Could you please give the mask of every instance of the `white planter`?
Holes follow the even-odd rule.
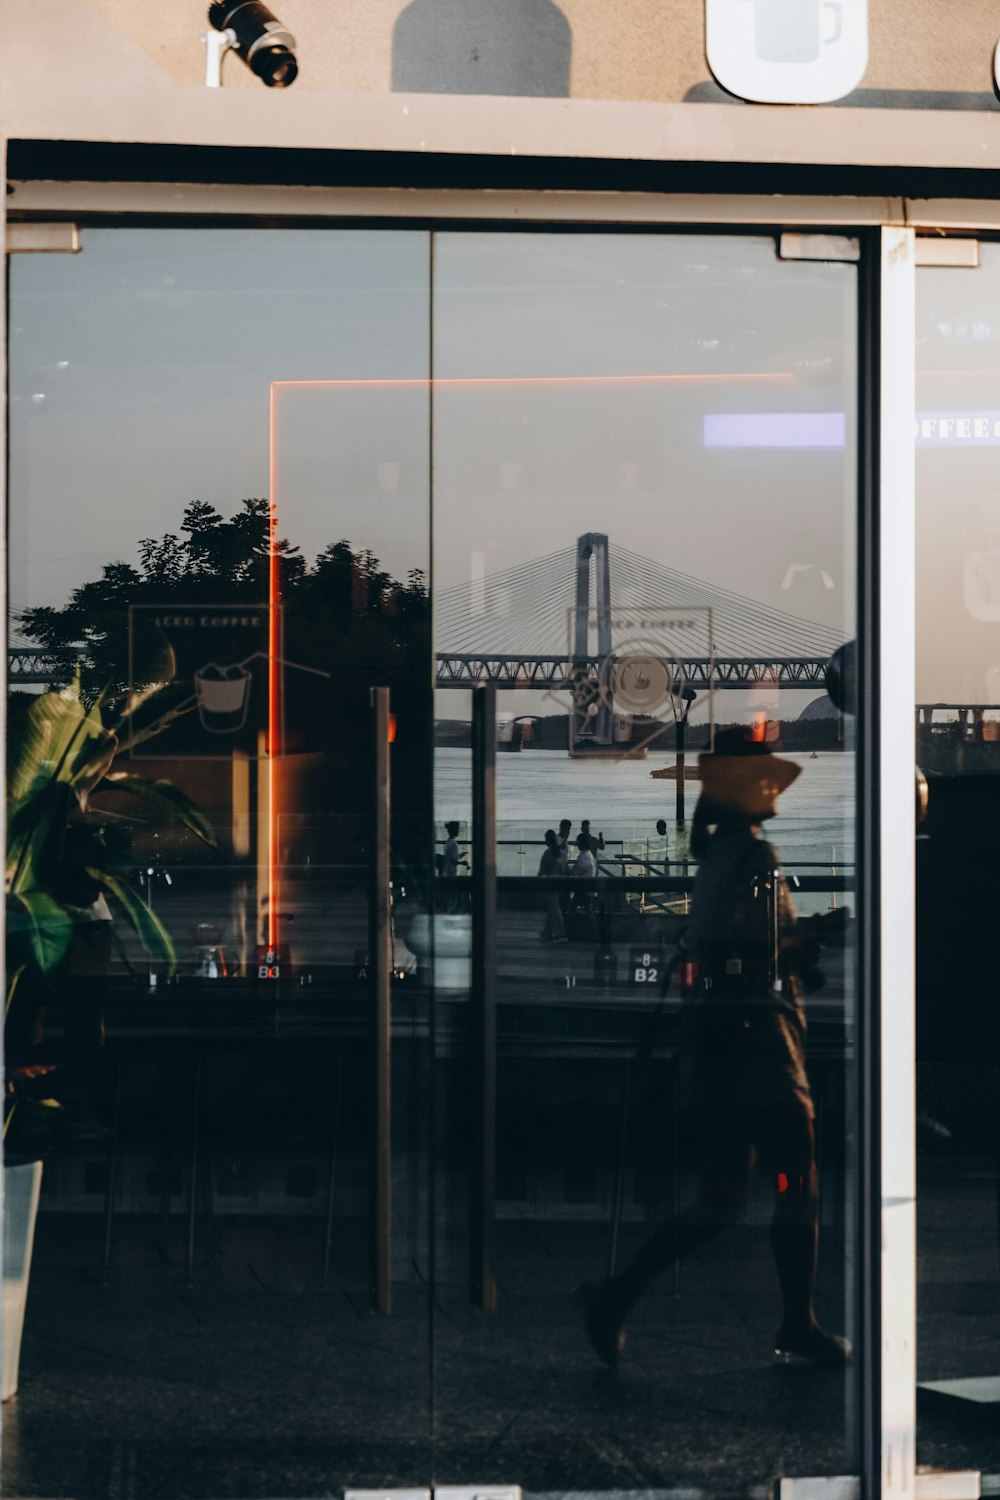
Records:
[[[42,1174],[42,1162],[4,1167],[3,1293],[3,1385],[2,1398],[5,1402],[17,1392],[19,1362],[34,1236]]]
[[[412,918],[407,933],[407,943],[417,957],[419,974],[437,990],[469,990],[471,982],[471,914],[437,914],[432,917],[422,911]]]

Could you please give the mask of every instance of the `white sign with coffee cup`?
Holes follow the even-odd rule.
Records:
[[[751,102],[782,104],[819,104],[843,98],[859,86],[867,66],[868,40],[867,0],[706,0],[706,50],[709,67],[719,84],[729,92]]]

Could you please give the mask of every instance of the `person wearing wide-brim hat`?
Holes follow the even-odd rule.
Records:
[[[784,1314],[774,1342],[775,1357],[785,1362],[797,1358],[832,1367],[842,1366],[850,1356],[849,1344],[819,1327],[813,1310],[818,1236],[818,1200],[813,1101],[805,1063],[805,1014],[798,972],[815,964],[819,944],[797,921],[775,848],[760,836],[760,824],[776,815],[778,797],[801,774],[799,765],[775,753],[776,746],[739,728],[718,732],[713,748],[699,757],[702,791],[694,814],[691,848],[699,862],[685,944],[697,980],[686,1008],[681,1087],[698,1120],[704,1150],[701,1200],[656,1232],[618,1275],[579,1289],[587,1333],[598,1356],[614,1367],[624,1344],[624,1320],[644,1288],[662,1270],[742,1217],[754,1159],[775,1185],[771,1239]]]
[[[775,754],[770,743],[731,729],[721,731],[716,735],[713,749],[698,756],[702,790],[695,816],[695,825],[718,821],[717,814],[727,817],[745,817],[756,823],[775,816],[778,796],[798,778],[801,769],[796,763]]]

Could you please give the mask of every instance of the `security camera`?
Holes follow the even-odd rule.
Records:
[[[268,87],[281,88],[289,86],[297,76],[298,66],[294,51],[296,45],[294,37],[261,0],[217,0],[209,6],[208,17],[210,25],[224,35],[227,42],[246,64]]]

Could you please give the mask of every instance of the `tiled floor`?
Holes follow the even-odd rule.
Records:
[[[321,1289],[319,1233],[309,1224],[227,1224],[216,1235],[214,1261],[185,1286],[181,1233],[163,1252],[148,1220],[120,1221],[110,1284],[100,1287],[100,1222],[42,1218],[34,1267],[18,1397],[4,1409],[4,1496],[20,1500],[214,1500],[337,1495],[346,1486],[503,1481],[534,1491],[695,1488],[720,1496],[747,1496],[780,1474],[851,1472],[853,1406],[844,1374],[772,1368],[769,1356],[777,1300],[765,1229],[739,1227],[683,1266],[677,1295],[667,1279],[637,1307],[621,1372],[613,1378],[592,1360],[566,1296],[576,1281],[602,1263],[607,1234],[603,1226],[502,1224],[499,1232],[500,1306],[494,1317],[473,1312],[458,1281],[441,1286],[433,1309],[420,1280],[396,1287],[393,1316],[376,1320],[365,1310],[362,1239],[340,1237],[330,1289]],[[1000,1288],[997,1278],[994,1183],[976,1174],[927,1183],[923,1197],[922,1373],[929,1379],[1000,1368]],[[1000,1472],[1000,1424],[993,1413],[965,1413],[940,1400],[921,1406],[921,1460]],[[824,1321],[841,1327],[833,1268],[823,1267]]]

